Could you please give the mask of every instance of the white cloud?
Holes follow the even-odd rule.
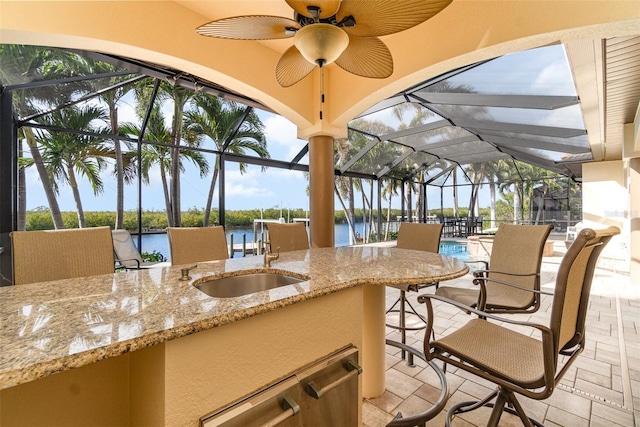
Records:
[[[270,155],[275,159],[290,160],[294,158],[307,142],[297,138],[297,128],[292,122],[281,116],[272,115],[262,120],[265,126],[265,132],[269,146]]]
[[[270,197],[274,194],[269,187],[262,184],[267,183],[259,168],[249,168],[247,172],[242,175],[239,170],[227,170],[225,177],[225,189],[227,197],[257,197],[261,198]]]
[[[226,197],[251,197],[255,198],[264,199],[273,197],[273,193],[267,188],[253,187],[245,185],[246,183],[237,182],[235,183],[226,185]]]
[[[568,70],[566,62],[562,61],[556,61],[543,68],[533,80],[532,85],[534,89],[534,93],[543,93],[547,95],[569,95],[575,93],[573,82]]]

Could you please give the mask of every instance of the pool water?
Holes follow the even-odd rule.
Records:
[[[439,252],[441,254],[451,256],[463,260],[467,260],[469,259],[467,251],[467,247],[466,243],[456,242],[451,242],[448,241],[440,243]]]

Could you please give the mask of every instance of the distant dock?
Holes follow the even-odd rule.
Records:
[[[233,243],[233,257],[239,257],[243,256],[243,250],[245,256],[250,255],[258,255],[258,249],[260,246],[259,242],[253,243],[255,242],[247,242],[246,244],[240,243]]]

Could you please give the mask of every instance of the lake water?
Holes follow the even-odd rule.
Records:
[[[166,233],[160,233],[156,234],[144,234],[142,238],[142,251],[149,252],[157,251],[164,255],[168,259],[170,259],[170,253],[168,239]],[[457,242],[442,242],[440,246],[440,253],[462,259],[467,259],[466,244],[462,244]],[[253,243],[253,228],[246,229],[235,229],[227,231],[227,242],[230,243],[231,239],[232,234],[234,245],[242,244],[244,235],[247,243]],[[335,242],[337,247],[349,245],[349,229],[347,224],[335,224]],[[356,225],[356,230],[362,230],[362,222]],[[133,240],[137,243],[137,236],[133,236]],[[259,234],[258,239],[262,239]]]
[[[161,253],[168,259],[170,258],[170,253],[168,239],[166,233],[160,233],[156,234],[144,234],[142,238],[142,251],[147,252],[157,251]],[[233,241],[234,245],[242,244],[244,235],[247,243],[253,243],[254,239],[253,232],[253,228],[240,228],[238,229],[231,229],[226,232],[227,238],[227,243],[231,242],[231,235],[233,235]],[[335,246],[345,246],[349,245],[349,228],[347,224],[335,224]],[[362,223],[356,223],[356,230],[362,231]],[[133,236],[133,240],[137,245],[137,236]],[[259,233],[258,240],[262,238]]]

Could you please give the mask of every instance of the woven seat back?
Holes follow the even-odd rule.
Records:
[[[267,227],[269,235],[270,246],[271,252],[275,252],[279,249],[280,252],[285,252],[309,249],[309,239],[307,233],[305,223],[297,222],[299,223],[267,223]]]
[[[114,253],[110,227],[96,227],[94,228],[36,231],[15,231],[11,233],[14,279],[15,285],[112,273],[114,272]]]
[[[585,323],[592,280],[598,257],[613,235],[619,234],[619,229],[615,227],[610,227],[606,229],[596,231],[586,228],[581,231],[563,258],[558,270],[552,310],[550,327],[558,339],[558,350],[569,349],[583,342],[585,335]]]
[[[228,249],[223,226],[216,226],[214,227],[168,227],[167,230],[169,240],[171,257],[171,264],[176,265],[191,264],[199,262],[228,259]]]
[[[547,225],[523,225],[501,224],[493,240],[489,268],[491,272],[489,278],[506,282],[528,289],[539,290],[539,275],[543,254],[544,246],[552,227]],[[518,301],[517,308],[524,308],[534,305],[537,296],[533,293],[488,282],[487,287],[487,302],[508,298],[511,301]],[[524,274],[529,275],[521,277],[504,274],[499,273]]]
[[[425,251],[429,252],[438,253],[443,226],[445,224],[434,224],[416,223],[402,222],[398,231],[397,246],[399,248]]]

